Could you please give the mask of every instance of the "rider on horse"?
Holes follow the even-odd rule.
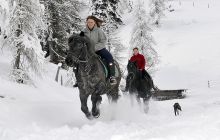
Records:
[[[136,62],[138,70],[139,70],[139,74],[140,74],[142,78],[149,78],[151,79],[150,75],[149,75],[145,69],[146,63],[147,63],[144,56],[143,55],[139,53],[139,49],[136,47],[134,48],[133,49],[133,55],[130,59],[129,61],[132,62]],[[128,89],[128,85],[126,81],[126,84],[125,90],[127,93]],[[125,80],[127,81],[129,80]]]
[[[143,55],[139,53],[138,48],[134,48],[133,51],[133,55],[130,59],[131,62],[135,62],[136,61],[137,62],[137,66],[140,71],[141,71],[145,70],[145,66],[146,62],[144,56]]]
[[[116,84],[117,82],[116,83],[115,73],[115,69],[114,60],[110,52],[106,49],[106,45],[107,39],[105,34],[101,28],[100,27],[100,26],[103,21],[99,19],[94,16],[88,16],[86,21],[87,25],[85,29],[83,30],[86,36],[90,38],[91,42],[92,43],[94,44],[96,53],[98,55],[103,59],[105,59],[108,65],[110,76],[110,83],[112,84]]]
[[[84,35],[88,37],[95,48],[95,51],[97,55],[98,55],[107,62],[108,65],[109,75],[110,84],[113,85],[117,84],[116,78],[115,75],[115,66],[113,57],[109,51],[106,48],[107,37],[106,36],[102,29],[100,27],[103,22],[102,20],[97,18],[98,17],[92,16],[88,16],[86,20],[86,27],[83,31]],[[77,87],[78,86],[77,82],[74,86],[75,87]]]
[[[117,62],[114,60],[115,67],[117,71],[117,77],[113,74],[114,70],[113,66],[113,59],[111,54],[106,50],[105,45],[106,41],[106,37],[102,30],[96,26],[100,26],[96,22],[96,18],[90,16],[87,20],[87,27],[84,31],[79,34],[74,34],[69,37],[68,42],[69,49],[65,61],[67,66],[74,67],[74,70],[78,84],[79,93],[81,105],[81,109],[88,119],[97,118],[100,116],[100,109],[99,107],[101,103],[103,94],[106,94],[110,102],[116,102],[119,97],[118,90],[119,92],[119,85],[121,78],[120,69]],[[110,80],[106,80],[107,76],[107,71],[104,70],[104,64],[96,54],[98,54],[108,62],[108,68],[109,66],[112,74],[108,74],[108,77],[111,77],[111,84]],[[88,98],[91,95],[92,106],[90,111],[87,102]],[[112,84],[114,76],[115,76],[116,84]]]

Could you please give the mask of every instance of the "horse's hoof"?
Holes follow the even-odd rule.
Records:
[[[92,116],[95,118],[99,118],[100,117],[100,113],[97,114]]]
[[[95,118],[99,118],[100,116],[100,111],[95,111],[97,112],[92,112],[93,117]]]
[[[93,118],[94,117],[90,114],[92,113],[87,113],[86,115],[87,119],[92,120]]]
[[[144,113],[147,114],[148,114],[149,110],[149,107],[144,107]]]

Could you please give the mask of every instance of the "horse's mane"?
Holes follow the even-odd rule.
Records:
[[[130,68],[131,65],[135,66],[137,69],[137,61],[132,62],[132,61],[129,60],[127,65],[127,69]]]
[[[85,36],[84,32],[79,33],[81,34],[72,33],[74,34],[70,36],[68,40],[68,45],[70,49],[75,46],[76,43],[85,43],[87,47],[87,49],[89,52],[94,54],[95,52],[94,46],[91,42],[89,38],[86,36]]]

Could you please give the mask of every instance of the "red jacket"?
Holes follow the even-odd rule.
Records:
[[[132,62],[137,61],[138,69],[144,70],[145,68],[145,64],[146,62],[144,56],[140,54],[136,54],[138,55],[133,55],[130,60]]]

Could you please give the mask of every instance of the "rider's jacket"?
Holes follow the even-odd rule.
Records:
[[[130,59],[131,63],[132,62],[138,61],[137,62],[138,69],[143,70],[145,69],[145,65],[146,63],[145,59],[143,55],[138,53],[137,55],[133,55]]]
[[[102,30],[102,29],[96,26],[91,30],[87,27],[83,30],[86,36],[90,38],[91,42],[95,47],[95,51],[97,51],[101,50],[106,47],[107,39],[105,34]]]

